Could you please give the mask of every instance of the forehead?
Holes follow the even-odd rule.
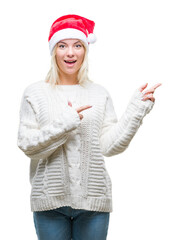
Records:
[[[78,42],[82,42],[78,39],[65,39],[58,41],[61,42],[69,44],[71,43],[72,44]]]

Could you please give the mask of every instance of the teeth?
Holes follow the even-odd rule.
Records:
[[[66,61],[65,59],[65,62],[70,63],[76,62],[76,60],[72,61]]]

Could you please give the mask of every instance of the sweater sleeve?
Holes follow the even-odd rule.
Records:
[[[70,131],[77,128],[80,124],[80,118],[78,114],[74,108],[67,106],[61,113],[58,119],[53,120],[51,123],[40,128],[36,116],[36,112],[30,99],[24,95],[21,101],[20,114],[20,121],[18,131],[18,135],[17,144],[20,149],[29,157],[36,160],[43,159],[48,157],[60,146],[65,143],[68,137]]]
[[[99,137],[100,139],[100,145],[103,156],[109,157],[123,152],[129,145],[132,139],[136,133],[138,129],[143,122],[144,116],[150,112],[155,103],[150,100],[142,101],[142,94],[137,88],[128,105],[126,110],[122,116],[119,121],[118,121],[110,94],[108,92],[108,95],[105,112],[102,126]]]

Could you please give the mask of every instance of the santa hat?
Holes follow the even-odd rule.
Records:
[[[96,40],[96,38],[93,32],[95,24],[93,21],[83,17],[76,15],[66,15],[57,19],[52,25],[50,29],[49,38],[48,38],[50,53],[52,56],[52,52],[54,47],[60,40],[73,38],[71,39],[77,39],[81,40],[85,44],[87,48],[90,43],[94,43]]]

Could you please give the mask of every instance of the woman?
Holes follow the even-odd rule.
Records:
[[[22,99],[20,113],[20,121],[18,135],[18,147],[31,159],[30,172],[30,181],[32,186],[31,197],[31,209],[33,213],[35,226],[38,239],[43,240],[71,240],[105,240],[107,236],[110,212],[112,212],[112,183],[105,166],[104,157],[113,156],[123,152],[128,146],[140,126],[145,115],[152,109],[155,100],[153,94],[159,83],[144,93],[147,83],[134,92],[125,112],[119,122],[115,112],[110,94],[104,87],[89,80],[87,73],[88,69],[87,56],[89,44],[95,42],[93,31],[95,25],[93,21],[77,15],[67,15],[59,18],[52,24],[49,36],[49,45],[51,56],[51,67],[45,81],[38,81],[28,86],[25,90]]]

